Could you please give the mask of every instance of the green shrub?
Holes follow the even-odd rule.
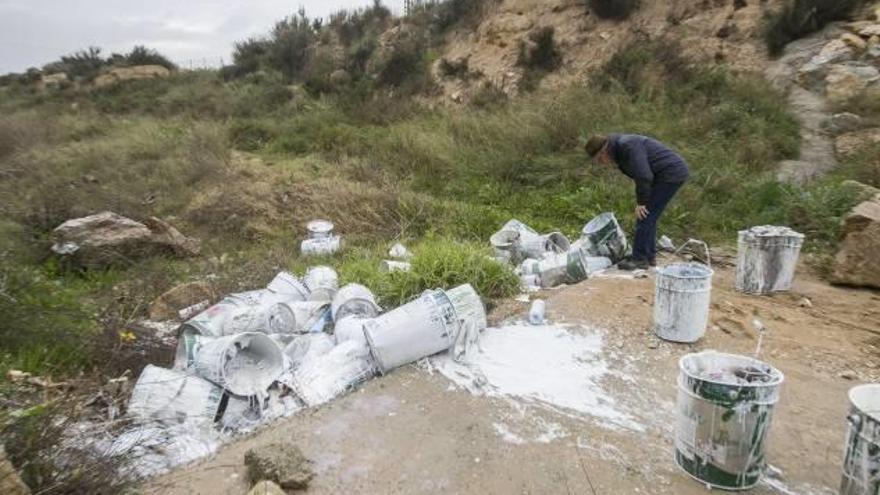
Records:
[[[166,57],[157,51],[140,45],[134,47],[129,53],[121,56],[116,55],[108,61],[113,65],[127,66],[150,65],[157,65],[162,66],[170,70],[176,70],[177,66]]]
[[[46,65],[42,70],[47,73],[62,72],[67,74],[69,78],[90,81],[96,77],[102,68],[106,66],[107,62],[101,55],[101,49],[97,47],[89,47],[88,49],[79,51],[69,55],[62,56],[60,60]]]
[[[819,30],[830,22],[847,19],[857,8],[863,4],[864,0],[788,0],[778,12],[767,12],[765,20],[764,35],[768,50],[771,55],[779,55],[788,43],[811,33]]]
[[[313,29],[312,24],[302,9],[299,13],[276,23],[272,31],[270,40],[268,44],[267,62],[271,68],[279,71],[287,81],[299,80],[303,73],[309,60],[309,50],[316,38],[316,34]]]
[[[547,26],[529,33],[525,40],[521,41],[517,64],[524,68],[523,87],[528,90],[532,90],[536,88],[545,75],[556,70],[561,65],[562,56],[557,47],[554,39],[555,31],[553,27]]]
[[[277,136],[277,131],[274,127],[262,121],[235,121],[230,124],[229,129],[230,142],[237,149],[245,151],[255,151],[264,147],[273,139]]]
[[[601,18],[606,19],[610,19],[619,21],[627,19],[634,12],[640,7],[640,0],[588,0],[588,4],[591,11]]]

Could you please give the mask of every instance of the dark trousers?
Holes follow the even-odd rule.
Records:
[[[645,219],[637,221],[632,255],[633,259],[651,261],[656,260],[656,247],[657,225],[661,215],[666,207],[684,183],[654,183],[652,187],[650,200],[647,206],[649,213]]]

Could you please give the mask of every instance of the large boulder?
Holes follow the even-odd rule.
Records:
[[[155,321],[166,321],[179,318],[179,311],[188,308],[208,300],[210,303],[215,297],[215,293],[211,285],[206,282],[191,282],[174,287],[164,293],[151,304],[148,311],[150,320]]]
[[[880,80],[880,70],[870,65],[858,62],[847,62],[840,64],[836,64],[831,67],[825,80],[826,84],[826,95],[829,101],[834,104],[844,104],[867,92],[871,88],[877,85]]]
[[[880,194],[872,199],[861,203],[857,206],[845,217],[843,224],[842,239],[833,263],[832,282],[845,285],[880,288],[880,258],[877,254],[880,250]]]
[[[120,82],[130,80],[149,79],[164,78],[169,76],[171,71],[165,67],[158,65],[139,65],[141,66],[123,67],[117,67],[112,69],[107,72],[96,77],[92,83],[93,87],[100,88],[110,86]]]
[[[797,77],[799,82],[804,86],[813,89],[818,88],[822,83],[832,64],[834,64],[854,59],[856,55],[855,50],[840,39],[834,39],[825,45],[818,54],[814,56],[799,69]]]
[[[0,443],[0,494],[7,495],[31,495],[31,492],[27,485],[22,481],[14,467],[7,457],[2,443]]]
[[[165,222],[151,217],[147,222],[141,223],[109,211],[86,217],[66,221],[52,232],[53,251],[83,266],[90,267],[99,267],[128,262],[133,259],[156,254],[171,254],[182,257],[199,255],[200,247],[199,240],[187,237]]]
[[[880,144],[880,128],[875,127],[842,134],[837,137],[835,141],[835,148],[838,156],[846,158],[856,154],[871,146]]]
[[[251,483],[266,480],[271,481],[278,484],[283,490],[301,490],[306,488],[314,476],[311,463],[296,446],[286,442],[280,442],[253,448],[246,452],[244,460]]]
[[[822,123],[822,128],[827,132],[835,136],[859,130],[865,127],[866,123],[864,119],[858,115],[848,112],[843,112],[832,115]]]

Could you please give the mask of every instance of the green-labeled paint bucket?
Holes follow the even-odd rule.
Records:
[[[770,427],[774,407],[779,397],[779,390],[784,378],[780,371],[757,359],[712,351],[685,355],[680,362],[679,389],[677,405],[677,422],[675,442],[675,462],[691,477],[709,486],[726,490],[744,490],[754,487],[759,481],[767,464],[764,455],[766,438]]]
[[[847,419],[849,426],[844,461],[840,495],[880,495],[880,383],[854,387],[850,390],[849,397],[851,404],[851,411]]]

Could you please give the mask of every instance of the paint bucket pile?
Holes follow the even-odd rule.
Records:
[[[341,236],[334,234],[334,224],[327,220],[313,220],[307,224],[308,238],[302,241],[301,246],[301,254],[305,256],[331,255],[337,252],[341,246]]]
[[[611,214],[602,215],[610,215],[616,228],[611,234],[593,235],[594,242],[585,236],[573,244],[565,235],[559,232],[540,234],[534,229],[516,219],[510,220],[490,238],[497,260],[518,267],[517,272],[525,289],[550,288],[582,281],[596,273],[610,267],[613,263],[608,256],[594,254],[600,250],[604,252],[616,252],[612,246],[618,246],[622,240],[624,252],[627,246],[625,237]]]
[[[181,325],[173,370],[147,365],[134,388],[127,412],[137,425],[156,424],[239,431],[250,429],[267,420],[328,402],[369,378],[436,353],[449,351],[457,358],[472,350],[487,321],[482,301],[470,285],[429,291],[407,304],[383,314],[374,294],[364,285],[350,284],[339,287],[339,275],[329,266],[313,266],[301,278],[290,272],[279,273],[265,288],[229,295]]]
[[[765,294],[790,290],[793,280],[801,248],[804,241],[804,236],[787,227],[773,226],[759,226],[738,232],[738,252],[736,276],[736,289],[741,292],[752,294]]]
[[[675,438],[675,460],[679,467],[692,477],[708,486],[728,490],[743,490],[756,486],[766,467],[765,444],[784,377],[780,371],[759,360],[743,356],[707,351],[701,353],[685,355],[680,361],[680,372],[678,380],[677,423]]]

